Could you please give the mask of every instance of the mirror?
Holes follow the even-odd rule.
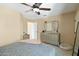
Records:
[[[58,29],[58,22],[56,21],[49,21],[47,22],[46,20],[44,25],[45,27],[45,31],[50,32],[57,33]]]

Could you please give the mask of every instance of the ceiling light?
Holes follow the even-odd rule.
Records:
[[[35,12],[39,12],[39,9],[38,8],[34,8],[33,11]]]

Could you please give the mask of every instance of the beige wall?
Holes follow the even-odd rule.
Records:
[[[21,15],[17,12],[9,9],[3,6],[0,6],[0,46],[8,44],[16,41],[21,39],[23,34],[23,28]]]
[[[59,27],[59,31],[61,34],[61,40],[62,42],[66,42],[70,44],[73,44],[74,42],[74,36],[75,24],[75,12],[71,12],[71,13],[62,14],[60,17],[59,25],[60,23]]]
[[[76,13],[75,20],[79,21],[79,8],[78,8]]]
[[[27,33],[27,22],[28,22],[26,18],[25,17],[24,18],[22,14],[21,16],[23,24],[23,32],[26,33]]]

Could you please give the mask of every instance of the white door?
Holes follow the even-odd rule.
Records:
[[[27,27],[28,31],[27,29],[28,34],[30,34],[30,39],[37,39],[37,23],[33,22],[28,22],[27,24],[28,26]]]

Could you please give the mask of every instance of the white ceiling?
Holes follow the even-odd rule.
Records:
[[[46,11],[40,10],[41,15],[38,15],[32,11],[29,11],[27,10],[30,10],[31,8],[30,7],[23,5],[19,3],[3,3],[5,4],[0,4],[1,5],[3,5],[13,9],[19,12],[25,17],[31,20],[31,19],[34,20],[35,20],[48,17],[49,16],[53,16],[57,15],[68,12],[75,11],[79,6],[79,4],[77,3],[50,3],[46,4],[44,3],[39,7],[51,8],[51,11]],[[32,6],[34,3],[27,3]],[[26,11],[27,11],[28,11],[27,13]]]

